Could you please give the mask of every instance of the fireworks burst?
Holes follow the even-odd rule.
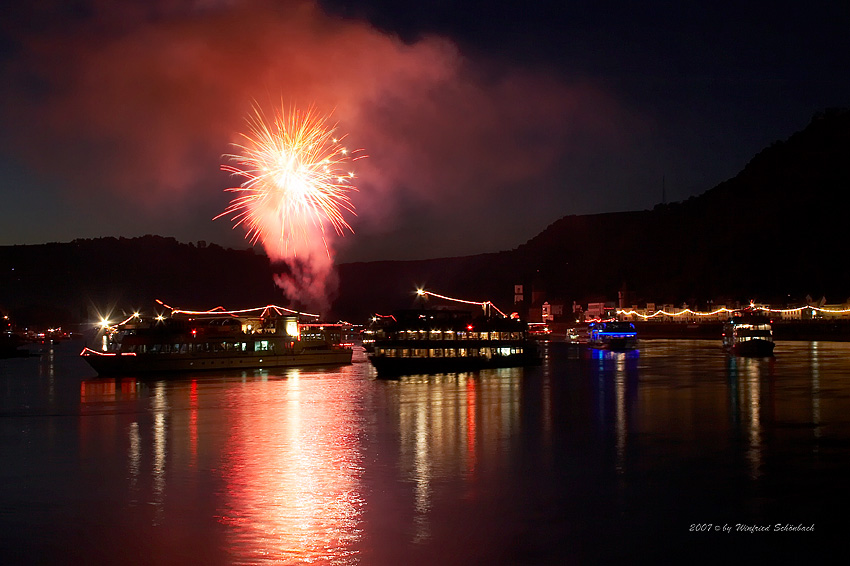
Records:
[[[243,225],[252,244],[260,241],[271,254],[282,258],[298,256],[300,250],[310,249],[314,237],[319,236],[326,253],[330,255],[325,235],[329,225],[339,235],[353,230],[343,216],[344,212],[355,213],[349,194],[357,190],[353,184],[354,174],[344,166],[361,157],[343,147],[342,139],[334,136],[335,125],[328,125],[328,118],[311,109],[306,112],[276,112],[273,121],[267,122],[260,108],[256,106],[247,120],[248,132],[241,134],[244,144],[235,144],[240,154],[225,155],[236,165],[222,165],[221,169],[244,179],[241,186],[225,189],[237,194],[225,211],[214,218],[230,215],[235,227]]]

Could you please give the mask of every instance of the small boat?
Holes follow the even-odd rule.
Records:
[[[735,355],[744,356],[763,357],[772,356],[775,347],[771,321],[768,317],[749,312],[743,312],[734,314],[724,326],[722,338],[723,346]]]
[[[587,327],[571,327],[566,330],[565,337],[565,343],[572,345],[586,345],[588,341],[588,331]]]
[[[613,350],[617,351],[630,350],[637,348],[638,343],[637,338],[637,333],[634,324],[629,322],[613,321],[591,323],[588,330],[588,343],[592,348]]]
[[[441,310],[408,310],[395,312],[392,317],[383,319],[369,330],[373,341],[369,358],[379,377],[397,377],[405,375],[471,371],[488,368],[532,366],[541,364],[541,358],[535,341],[529,337],[528,325],[516,318],[502,317],[473,316],[469,311]]]
[[[101,375],[112,375],[165,372],[204,371],[223,369],[250,369],[351,364],[352,346],[342,341],[345,332],[341,324],[299,323],[297,316],[283,316],[274,308],[267,307],[260,313],[251,315],[249,311],[175,311],[172,316],[147,319],[134,315],[118,325],[107,327],[102,335],[100,349],[85,348],[80,355]]]

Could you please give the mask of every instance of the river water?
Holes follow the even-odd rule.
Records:
[[[79,343],[43,344],[37,357],[0,360],[0,564],[360,564],[364,565],[557,564],[665,563],[769,559],[805,561],[824,559],[845,536],[850,450],[850,344],[831,342],[779,342],[773,359],[728,357],[715,341],[644,340],[639,351],[617,354],[549,344],[543,366],[379,381],[360,350],[351,365],[339,368],[196,374],[159,379],[101,379],[78,357]]]

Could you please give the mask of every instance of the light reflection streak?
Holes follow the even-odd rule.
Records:
[[[166,490],[166,450],[167,436],[166,415],[169,407],[167,398],[165,385],[164,381],[158,381],[154,387],[152,403],[152,409],[154,413],[153,432],[154,443],[153,482],[153,503],[155,510],[154,524],[159,524],[164,514],[164,505]]]
[[[51,406],[55,403],[55,353],[53,340],[50,340],[49,344],[50,344],[48,352],[48,401]]]
[[[141,438],[138,423],[135,421],[130,424],[128,432],[129,440],[128,454],[129,474],[129,487],[131,494],[131,503],[138,503],[136,497],[138,489],[138,481],[140,472],[141,452]]]
[[[428,521],[428,513],[430,509],[430,482],[431,478],[430,469],[429,444],[427,420],[428,405],[420,404],[416,412],[415,429],[414,473],[415,489],[415,515],[414,519],[415,527],[414,542],[418,543],[423,542],[429,538],[430,532]],[[438,418],[435,422],[442,424]]]
[[[591,350],[593,356],[597,363],[596,373],[597,377],[598,404],[597,409],[597,413],[600,420],[604,425],[605,419],[605,394],[606,390],[605,383],[604,359],[601,350]]]
[[[619,351],[616,358],[615,373],[616,420],[616,469],[618,474],[623,474],[625,471],[625,456],[627,432],[626,419],[626,387],[625,354]]]
[[[476,383],[474,379],[468,379],[466,385],[466,445],[467,450],[466,465],[467,478],[474,475],[477,461],[476,456],[476,412],[477,408],[476,397]]]
[[[550,364],[546,362],[543,367],[542,402],[542,420],[541,424],[543,439],[547,446],[551,448],[553,429],[553,417],[552,380]],[[548,359],[548,348],[545,355]],[[552,454],[547,451],[547,457]]]
[[[250,381],[229,393],[233,398],[227,405],[232,423],[223,462],[226,489],[219,521],[227,527],[233,554],[242,557],[244,563],[257,564],[301,563],[350,564],[357,561],[356,543],[362,536],[361,517],[365,503],[361,485],[362,468],[354,410],[349,401],[355,395],[346,389],[350,380],[332,380],[332,388],[322,381],[301,378],[297,372],[290,372],[285,380]]]
[[[819,440],[822,434],[821,427],[821,405],[820,364],[818,348],[818,341],[811,342],[811,363],[812,411],[813,434],[815,439]],[[816,453],[820,450],[817,441],[813,446],[813,451]]]
[[[760,414],[761,409],[760,402],[761,392],[759,360],[746,358],[740,360],[745,370],[746,380],[741,394],[743,395],[742,406],[748,409],[748,415],[749,419],[747,428],[749,444],[747,455],[750,467],[750,477],[755,480],[759,479],[761,475],[762,455],[763,448],[762,446]]]
[[[411,542],[415,544],[425,543],[433,537],[432,516],[435,512],[433,494],[435,483],[444,478],[464,477],[471,486],[476,481],[478,469],[508,455],[510,451],[508,444],[518,431],[520,400],[519,380],[523,370],[515,368],[505,368],[498,370],[488,370],[473,374],[446,374],[431,376],[410,376],[402,379],[395,390],[399,395],[400,457],[403,475],[412,484],[413,498],[413,513],[411,529]],[[466,492],[466,497],[474,498],[478,496],[476,490]]]
[[[190,409],[189,420],[189,438],[191,459],[190,463],[193,467],[197,464],[198,442],[198,387],[197,380],[193,379],[190,386],[189,405]]]

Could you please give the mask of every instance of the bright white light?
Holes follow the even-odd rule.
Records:
[[[298,325],[296,320],[288,320],[286,323],[286,333],[291,337],[299,337],[299,332]]]

